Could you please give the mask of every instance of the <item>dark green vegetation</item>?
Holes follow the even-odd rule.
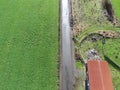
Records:
[[[57,84],[58,82],[58,74],[57,65],[58,55],[57,57],[58,51],[58,0],[0,0],[0,90],[57,90],[58,88]]]
[[[120,20],[120,0],[111,0],[113,8],[115,12],[115,13]]]
[[[82,0],[75,0],[76,2],[73,11],[74,9],[74,17],[76,21],[75,26],[74,28],[79,27],[80,29],[81,27],[80,32],[77,36],[73,37],[75,38],[75,47],[79,52],[80,56],[84,59],[82,60],[86,60],[86,52],[91,49],[93,49],[93,48],[97,50],[102,60],[109,60],[109,64],[111,73],[114,86],[117,89],[115,90],[120,90],[120,71],[120,38],[116,39],[115,38],[105,39],[105,44],[101,43],[103,42],[103,40],[102,38],[97,40],[98,41],[94,41],[90,40],[93,38],[89,37],[90,34],[93,33],[97,33],[97,31],[106,31],[110,32],[113,31],[118,34],[120,29],[113,26],[111,22],[108,21],[106,17],[105,17],[103,13],[104,13],[101,6],[101,3],[99,3],[103,0],[97,0],[85,1],[85,2]],[[119,15],[120,17],[119,11],[120,9],[119,4],[120,6],[120,1],[118,0],[112,0],[113,7],[115,11],[115,13],[120,19]],[[85,41],[81,43],[82,40],[85,39],[85,38],[87,35],[88,37]],[[99,38],[99,35],[96,36],[96,34],[95,35],[91,35]],[[82,65],[80,64],[78,65],[77,63],[77,66],[82,67]],[[86,26],[85,27],[85,28],[82,27]],[[110,61],[111,59],[111,63]]]

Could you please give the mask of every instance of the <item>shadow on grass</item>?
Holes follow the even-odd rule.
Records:
[[[104,55],[105,60],[110,64],[116,69],[119,71],[120,71],[120,66],[113,62],[108,56]]]

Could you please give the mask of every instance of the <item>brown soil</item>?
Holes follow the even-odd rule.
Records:
[[[120,37],[120,33],[117,33],[113,31],[102,31],[102,30],[97,33],[99,34],[106,37],[111,38],[119,38]]]

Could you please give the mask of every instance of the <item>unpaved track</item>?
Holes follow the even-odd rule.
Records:
[[[61,21],[60,19],[61,23],[61,32],[62,36],[61,34],[62,44],[61,43],[62,47],[61,56],[62,56],[61,58],[60,73],[60,83],[61,81],[60,85],[60,89],[63,90],[73,90],[74,76],[74,66],[73,55],[72,50],[73,52],[72,47],[73,46],[72,43],[71,33],[70,22],[70,1],[68,0],[61,0]]]

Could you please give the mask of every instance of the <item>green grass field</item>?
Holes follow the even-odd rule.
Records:
[[[111,0],[113,8],[115,12],[115,13],[119,19],[120,21],[120,0]]]
[[[107,60],[104,58],[104,54],[108,57],[115,63],[118,65],[120,65],[120,45],[119,47],[120,43],[120,39],[106,39],[106,44],[103,45],[102,42],[102,40],[100,40],[96,42],[92,42],[89,37],[81,46],[80,49],[81,54],[85,60],[86,58],[86,51],[88,51],[94,48],[95,49],[99,52],[98,53],[102,60]],[[120,72],[117,68],[116,70],[115,67],[109,63],[109,65],[111,73],[114,86],[116,89],[117,90],[119,90],[120,88],[119,84],[120,86],[120,76],[119,78],[120,74]]]
[[[79,46],[80,50],[80,51],[84,59],[86,59],[86,52],[94,48],[95,49],[97,50],[101,58],[104,60],[104,54],[108,57],[115,63],[120,66],[120,45],[119,47],[120,43],[120,39],[107,39],[105,40],[106,42],[103,46],[102,41],[103,40],[99,40],[95,42],[92,42],[89,37],[83,44],[81,44],[80,48]]]
[[[110,39],[105,42],[107,42],[104,47],[105,50],[104,50],[107,56],[117,64],[120,66],[120,39]]]
[[[58,66],[57,60],[58,62],[58,9],[58,0],[0,0],[0,90],[57,90],[58,88],[57,83],[58,85],[58,72],[57,68]]]

